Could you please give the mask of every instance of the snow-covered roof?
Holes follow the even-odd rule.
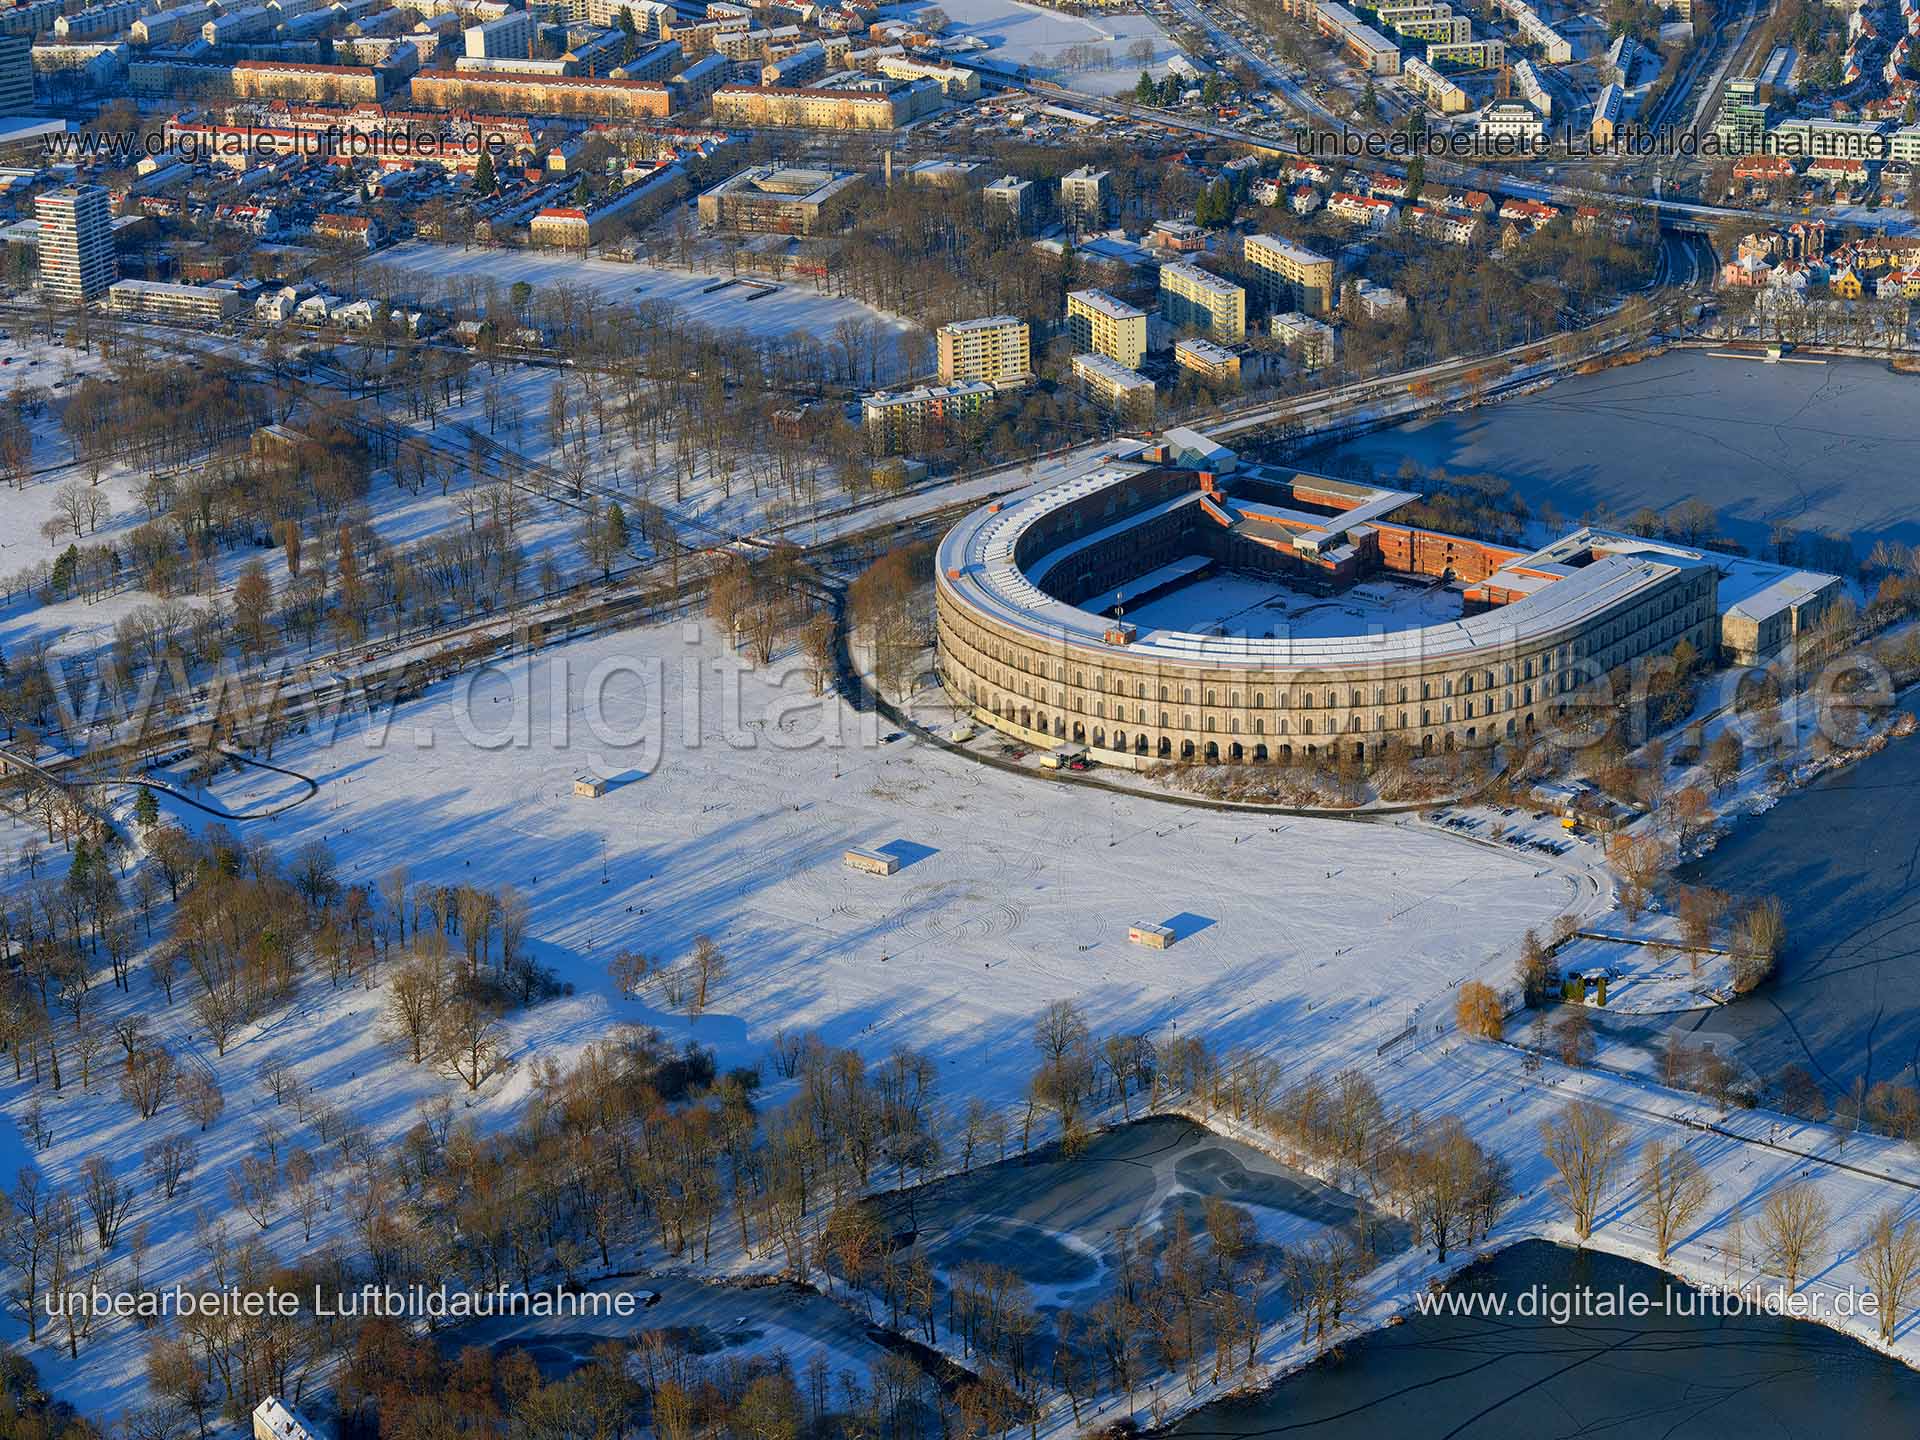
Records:
[[[1803,603],[1838,583],[1837,577],[1804,571],[1795,571],[1782,575],[1724,610],[1727,615],[1760,622]]]
[[[1509,604],[1452,621],[1361,636],[1222,637],[1159,629],[1141,632],[1125,650],[1131,656],[1195,662],[1222,669],[1273,669],[1366,666],[1471,656],[1518,642],[1545,640],[1691,566],[1681,558],[1604,553],[1560,580]],[[1029,575],[1015,559],[1020,539],[1038,523],[1067,505],[1120,486],[1149,467],[1115,464],[1000,506],[978,510],[951,529],[939,546],[938,583],[988,619],[1060,643],[1106,646],[1110,624],[1099,615],[1056,599],[1041,587],[1047,575],[1072,555],[1130,528],[1204,501],[1198,488],[1142,508],[1036,558]]]
[[[327,1436],[274,1396],[268,1396],[260,1402],[253,1413],[253,1426],[256,1440],[314,1440],[328,1440]]]

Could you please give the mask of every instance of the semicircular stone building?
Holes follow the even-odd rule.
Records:
[[[1539,550],[1442,533],[1393,518],[1418,495],[1275,467],[1235,468],[1231,452],[1215,450],[1208,470],[1163,463],[1122,463],[973,512],[938,547],[936,582],[938,673],[955,704],[980,720],[1033,745],[1084,742],[1102,762],[1137,767],[1175,760],[1290,763],[1311,756],[1373,762],[1397,747],[1427,754],[1521,738],[1549,725],[1583,682],[1688,642],[1705,659],[1719,650],[1716,557],[1680,546],[1583,528]]]

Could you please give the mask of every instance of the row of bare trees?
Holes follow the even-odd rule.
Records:
[[[1683,1145],[1657,1135],[1645,1141],[1635,1156],[1629,1153],[1629,1127],[1609,1109],[1591,1101],[1572,1101],[1539,1126],[1543,1152],[1551,1170],[1553,1186],[1577,1238],[1589,1239],[1623,1186],[1631,1188],[1634,1210],[1653,1240],[1656,1258],[1664,1266],[1676,1244],[1693,1237],[1714,1196],[1714,1185],[1697,1158]],[[1770,1188],[1749,1233],[1741,1206],[1734,1207],[1717,1244],[1727,1264],[1777,1277],[1791,1293],[1811,1274],[1830,1241],[1834,1220],[1831,1203],[1817,1182],[1800,1178]],[[1854,1242],[1855,1260],[1875,1302],[1880,1338],[1889,1340],[1920,1289],[1920,1225],[1895,1204],[1877,1212]]]

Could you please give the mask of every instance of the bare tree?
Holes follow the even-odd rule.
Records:
[[[134,1198],[134,1191],[114,1174],[110,1165],[101,1156],[91,1156],[82,1164],[82,1197],[94,1221],[96,1237],[100,1249],[104,1252],[113,1248]]]
[[[693,977],[693,992],[690,998],[690,1013],[699,1014],[707,1007],[710,989],[724,979],[728,972],[728,961],[709,935],[696,935],[691,962]]]
[[[190,1137],[177,1134],[149,1144],[142,1155],[147,1172],[166,1199],[172,1200],[182,1184],[191,1174],[197,1162],[197,1147]]]
[[[1674,1241],[1696,1219],[1711,1197],[1712,1186],[1698,1161],[1690,1152],[1662,1138],[1653,1138],[1641,1149],[1639,1175],[1642,1188],[1642,1206],[1655,1235],[1657,1260],[1664,1265]]]
[[[275,1056],[267,1059],[260,1065],[259,1077],[277,1106],[283,1103],[298,1089],[298,1077],[291,1064],[282,1057]]]
[[[224,1109],[224,1096],[220,1086],[210,1073],[196,1069],[189,1069],[175,1083],[182,1106],[203,1132],[218,1120]]]
[[[626,999],[637,999],[654,968],[653,959],[643,952],[622,949],[609,964],[609,977],[618,993]]]
[[[1611,1177],[1625,1142],[1624,1128],[1611,1113],[1589,1102],[1575,1101],[1540,1126],[1544,1154],[1555,1171],[1555,1183],[1569,1207],[1576,1235],[1583,1240],[1590,1237],[1602,1194]]]
[[[1770,1269],[1785,1278],[1789,1292],[1796,1290],[1806,1263],[1825,1236],[1831,1222],[1831,1211],[1825,1197],[1813,1183],[1802,1181],[1776,1189],[1768,1197],[1756,1226],[1757,1237]]]
[[[120,1083],[121,1093],[135,1108],[142,1119],[150,1119],[173,1092],[175,1080],[175,1065],[171,1053],[163,1046],[142,1046],[130,1054],[125,1061]]]
[[[228,1197],[246,1212],[262,1231],[270,1227],[280,1196],[278,1167],[268,1157],[244,1156],[235,1171],[230,1172],[228,1179]]]
[[[1071,1052],[1086,1047],[1090,1039],[1090,1032],[1083,1011],[1072,1001],[1063,999],[1050,1003],[1035,1023],[1034,1046],[1048,1063],[1057,1062]]]
[[[1456,1003],[1456,1022],[1464,1033],[1481,1038],[1498,1040],[1504,1027],[1504,1013],[1498,997],[1491,987],[1479,981],[1468,981],[1460,987]]]
[[[1782,907],[1778,897],[1768,896],[1748,907],[1734,924],[1731,945],[1735,989],[1743,993],[1754,989],[1772,973],[1785,942],[1785,925]]]
[[[1890,1342],[1916,1285],[1920,1280],[1920,1230],[1911,1219],[1902,1223],[1898,1206],[1888,1206],[1878,1212],[1858,1243],[1858,1265],[1877,1304],[1880,1339]]]
[[[508,1068],[504,1048],[505,1035],[498,1023],[496,1008],[472,996],[463,996],[447,1007],[436,1026],[436,1055],[440,1062],[471,1091],[478,1090],[485,1081]]]
[[[447,997],[448,983],[444,964],[430,954],[417,954],[394,973],[388,987],[387,1010],[388,1022],[393,1031],[409,1045],[412,1061],[417,1064],[425,1058],[429,1041]]]
[[[236,987],[226,982],[205,989],[193,998],[192,1007],[195,1017],[205,1029],[219,1056],[224,1056],[233,1037],[245,1020],[245,1009]]]
[[[406,865],[395,865],[380,879],[379,888],[382,897],[393,917],[396,933],[395,937],[399,943],[404,944],[406,939],[406,924],[407,900],[410,883],[410,871]]]

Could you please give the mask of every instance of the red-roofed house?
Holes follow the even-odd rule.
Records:
[[[338,241],[371,249],[380,242],[379,224],[369,217],[329,212],[318,216],[313,225],[313,235],[320,239]]]

